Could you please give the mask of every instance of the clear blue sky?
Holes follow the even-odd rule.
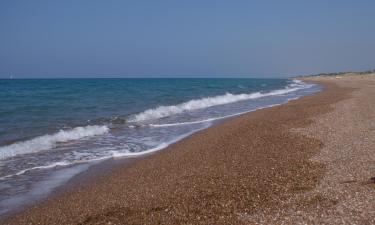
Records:
[[[172,1],[112,0],[0,0],[0,78],[6,78],[11,74],[17,77],[87,77],[196,76],[251,76],[260,77],[283,76],[338,71],[375,69],[375,0],[313,0],[309,1],[297,0],[264,0],[254,1],[202,0]]]

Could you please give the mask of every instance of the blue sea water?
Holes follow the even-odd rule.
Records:
[[[314,93],[320,90],[320,86],[289,79],[48,79],[40,80],[26,79],[24,80],[0,80],[0,216],[13,208],[18,207],[28,200],[41,196],[80,171],[73,168],[86,168],[92,163],[115,157],[133,157],[159,150],[180,139],[230,117],[258,109],[288,102],[290,100]],[[44,186],[42,193],[37,192]]]

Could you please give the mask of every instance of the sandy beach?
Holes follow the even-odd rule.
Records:
[[[375,224],[375,183],[371,179],[375,174],[375,75],[358,76],[320,77],[303,78],[304,80],[324,85],[324,91],[282,105],[260,110],[243,115],[197,133],[150,156],[136,161],[131,166],[117,167],[101,179],[57,195],[8,219],[4,224],[274,224],[317,223],[340,224],[344,223]]]

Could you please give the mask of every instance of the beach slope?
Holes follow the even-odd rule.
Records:
[[[323,92],[292,101],[287,104],[249,113],[197,133],[149,157],[139,160],[129,167],[119,168],[106,177],[90,184],[55,196],[9,219],[5,224],[248,224],[259,223],[264,224],[310,222],[336,223],[351,222],[366,224],[375,222],[374,186],[370,178],[375,176],[375,76],[354,76],[305,78],[306,80],[323,84],[325,88]]]

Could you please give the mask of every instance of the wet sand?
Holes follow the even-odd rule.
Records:
[[[269,224],[282,223],[316,222],[337,223],[345,222],[374,223],[374,186],[370,181],[371,176],[375,176],[375,139],[375,75],[362,77],[324,78],[308,78],[324,85],[326,91],[282,105],[249,113],[195,134],[151,156],[136,161],[130,166],[116,168],[101,179],[60,194],[22,212],[5,222],[7,224],[244,224],[265,223]]]

